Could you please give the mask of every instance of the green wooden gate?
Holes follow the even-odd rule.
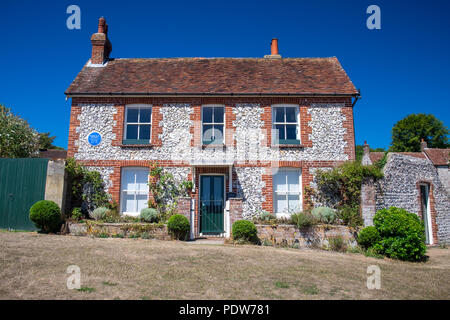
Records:
[[[44,199],[48,159],[36,158],[28,158],[26,159],[0,159],[0,228],[4,228],[20,230],[36,230],[35,226],[29,219],[29,208],[36,202]]]
[[[224,232],[224,176],[220,175],[202,175],[200,180],[200,232],[203,234],[219,234]]]

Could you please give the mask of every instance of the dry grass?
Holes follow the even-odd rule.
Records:
[[[244,245],[193,245],[187,243],[137,239],[105,239],[81,237],[44,235],[33,233],[0,232],[0,299],[450,299],[450,250],[435,248],[429,249],[430,260],[426,263],[409,263],[384,259],[369,258],[359,254],[341,253],[302,249],[289,249]],[[66,267],[73,264],[81,267],[81,282],[83,290],[67,290],[66,285],[67,278]],[[368,290],[366,286],[367,266],[377,264],[381,269],[381,290]]]

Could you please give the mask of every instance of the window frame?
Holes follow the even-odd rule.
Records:
[[[272,183],[273,211],[276,216],[280,218],[283,217],[289,217],[293,213],[289,211],[289,195],[299,195],[299,212],[303,210],[303,203],[302,180],[302,168],[282,167],[272,174]],[[285,174],[286,179],[285,180],[286,191],[282,192],[276,191],[275,182],[275,176],[280,173],[285,172],[297,172],[299,181],[298,182],[299,187],[299,191],[294,193],[289,191],[289,187],[288,178],[287,174]],[[277,204],[277,195],[281,195],[285,194],[285,199],[287,206],[287,212],[276,212]]]
[[[222,104],[205,104],[201,106],[201,141],[203,145],[224,145],[225,143],[225,133],[226,127],[225,129],[226,117],[226,106]],[[204,125],[211,125],[213,129],[213,135],[214,133],[214,125],[222,125],[223,129],[222,131],[223,133],[222,141],[220,142],[215,142],[215,137],[213,141],[205,141],[204,138]],[[223,108],[223,122],[214,122],[214,110],[212,113],[212,122],[204,123],[203,114],[204,108],[207,108],[205,107],[216,108]]]
[[[122,143],[125,144],[137,145],[139,144],[146,145],[151,144],[152,138],[152,132],[153,124],[152,126],[153,118],[153,105],[149,104],[127,104],[125,107],[124,128],[123,135],[123,139]],[[127,139],[127,131],[128,125],[138,125],[137,139]],[[149,139],[139,139],[140,127],[142,125],[150,125]],[[128,122],[128,109],[139,109],[138,116],[138,122]],[[150,122],[140,122],[140,116],[141,112],[139,111],[142,109],[150,109]]]
[[[139,167],[131,166],[129,167],[121,167],[120,186],[120,210],[119,210],[122,215],[137,216],[141,213],[139,212],[125,211],[123,210],[124,200],[124,194],[126,193],[133,192],[133,201],[136,210],[137,201],[136,196],[143,194],[140,192],[145,192],[146,198],[147,203],[149,199],[149,188],[148,183],[150,174],[148,172],[147,179],[147,190],[143,191],[136,189],[137,177],[136,172],[141,171],[150,170],[146,167]],[[128,190],[123,188],[123,182],[124,172],[128,170],[134,170],[134,190]]]
[[[301,145],[301,132],[300,121],[299,104],[275,104],[271,106],[272,110],[272,145]],[[296,124],[296,139],[286,139],[287,135],[287,125],[293,125]],[[295,115],[296,119],[292,122],[286,122],[286,108],[295,108]],[[284,122],[276,122],[275,111],[278,108],[284,108]],[[277,132],[276,125],[283,125],[285,132],[285,139],[276,139]]]

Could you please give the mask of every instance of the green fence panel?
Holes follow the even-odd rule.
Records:
[[[47,171],[48,159],[34,158],[28,158],[26,159],[0,159],[0,228],[5,228],[19,230],[36,230],[35,226],[29,219],[29,208],[36,202],[45,198],[45,188]]]

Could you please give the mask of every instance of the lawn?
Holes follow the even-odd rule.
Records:
[[[216,245],[206,244],[198,245],[182,242],[137,239],[99,238],[48,235],[26,232],[0,232],[0,299],[450,299],[450,249],[432,248],[428,251],[429,261],[425,263],[411,263],[366,257],[360,254],[330,252],[310,249],[291,249],[244,245]],[[78,265],[81,270],[81,290],[69,290],[66,286],[68,275],[65,271],[69,265]],[[369,290],[366,285],[368,265],[378,265],[381,270],[381,289]]]

